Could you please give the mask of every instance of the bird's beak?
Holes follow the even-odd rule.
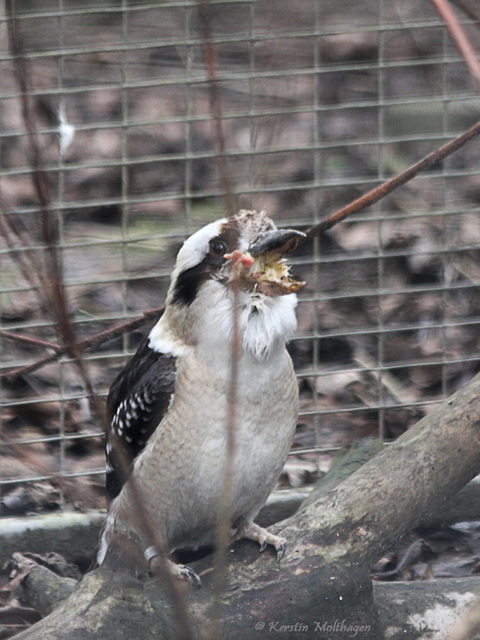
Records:
[[[293,251],[301,239],[306,238],[304,233],[294,230],[271,230],[264,233],[250,245],[247,252],[243,253],[237,250],[230,254],[226,254],[225,258],[232,260],[237,268],[231,271],[235,274],[235,278],[242,288],[246,290],[257,291],[265,295],[272,296],[284,295],[296,292],[304,286],[305,282],[294,279],[289,272],[290,268],[283,257],[287,253]]]
[[[277,229],[265,232],[249,246],[249,252],[252,257],[256,258],[262,255],[269,254],[272,259],[278,259],[295,249],[301,239],[305,239],[306,235],[300,231],[287,229]]]

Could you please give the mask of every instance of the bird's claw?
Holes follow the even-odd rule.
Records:
[[[243,538],[258,542],[260,546],[259,552],[263,552],[269,544],[274,547],[277,553],[277,561],[280,561],[286,552],[287,544],[286,540],[269,532],[253,522],[248,522],[237,535],[238,538]]]
[[[157,547],[152,546],[145,550],[144,555],[147,561],[149,570],[152,575],[161,575],[162,571],[161,564],[162,562],[170,572],[173,577],[185,580],[190,583],[193,588],[197,589],[201,587],[201,579],[191,567],[173,562],[167,558],[163,557]]]
[[[285,553],[287,548],[287,544],[285,540],[284,540],[277,545],[279,546],[275,546],[277,553],[277,561],[279,562],[283,557]]]
[[[179,575],[189,582],[193,588],[198,589],[200,588],[202,584],[201,579],[195,571],[191,567],[184,565],[176,565],[179,569]]]
[[[284,555],[286,551],[287,546],[286,542],[282,538],[278,538],[279,542],[271,541],[271,543],[274,547],[277,552],[277,561],[280,561]],[[263,552],[267,547],[269,543],[266,537],[265,539],[259,541],[260,545],[259,552]]]

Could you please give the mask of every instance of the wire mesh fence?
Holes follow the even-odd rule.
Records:
[[[39,294],[50,251],[38,224],[43,211],[32,170],[32,137],[40,153],[40,171],[48,186],[48,207],[55,219],[58,253],[73,326],[79,341],[162,304],[176,252],[186,234],[223,215],[228,207],[264,209],[279,223],[303,230],[479,120],[479,103],[464,64],[429,2],[366,0],[360,2],[227,0],[162,2],[50,0],[16,3],[15,12],[21,49],[12,52],[10,16],[5,11],[0,26],[0,151],[1,155],[0,326],[1,371],[24,369],[15,376],[1,378],[0,479],[4,513],[60,504],[99,505],[103,491],[102,427],[90,412],[87,388],[66,353],[35,369],[28,366],[55,352],[58,339],[49,301]],[[391,440],[478,371],[480,318],[478,250],[480,237],[478,145],[474,142],[384,200],[303,247],[293,257],[294,268],[307,282],[298,306],[299,332],[290,345],[301,389],[301,411],[293,458],[283,481],[294,485],[326,467],[333,450],[368,434]],[[102,396],[149,324],[85,350],[83,356],[95,390]],[[25,115],[25,96],[17,74],[24,69],[35,130]],[[473,19],[460,15],[473,43],[479,42]]]

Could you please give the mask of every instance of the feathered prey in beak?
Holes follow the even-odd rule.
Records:
[[[297,230],[285,229],[272,229],[265,232],[250,245],[245,253],[238,250],[223,256],[244,268],[235,270],[235,276],[241,288],[245,290],[252,290],[270,296],[284,295],[296,292],[306,284],[292,277],[289,272],[290,268],[283,256],[296,248],[300,240],[306,238],[305,234]]]

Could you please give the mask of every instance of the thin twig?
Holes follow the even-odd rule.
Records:
[[[457,151],[470,140],[480,134],[480,122],[477,122],[475,125],[462,134],[431,153],[402,172],[330,215],[319,223],[310,228],[307,232],[307,237],[312,237],[323,233],[351,214],[359,211],[375,203],[400,186],[408,182],[418,174],[424,171],[443,160],[448,156]]]
[[[31,255],[25,255],[26,252],[18,250],[17,241],[23,248],[28,246],[28,242],[16,226],[11,225],[7,217],[4,215],[0,217],[0,233],[9,249],[23,277],[34,292],[40,304],[46,304],[45,293],[43,288],[42,271],[42,265]],[[5,212],[6,208],[4,204],[1,189],[0,190],[0,209]]]
[[[383,579],[387,577],[395,576],[403,570],[407,565],[411,566],[417,561],[421,554],[424,548],[424,544],[423,540],[418,540],[411,543],[394,569],[376,574],[376,577]]]
[[[141,317],[134,318],[128,321],[118,324],[113,327],[94,334],[77,342],[78,349],[82,352],[88,349],[96,347],[127,332],[141,327],[153,318],[158,318],[163,312],[164,306],[146,311]],[[66,353],[66,347],[56,345],[56,353],[41,358],[33,363],[18,368],[5,371],[0,373],[0,378],[4,377],[11,380],[19,376],[28,374],[44,366],[53,362]]]
[[[5,330],[0,330],[0,336],[1,336],[14,341],[23,342],[37,346],[47,348],[53,349],[56,353],[62,348],[56,344],[49,341],[43,340],[39,338],[31,336],[19,334]]]
[[[168,550],[165,549],[165,541],[161,539],[159,531],[153,526],[145,507],[144,495],[137,482],[134,474],[130,474],[128,479],[129,487],[133,497],[131,515],[142,534],[142,541],[148,540],[148,544],[156,547],[160,552],[155,558],[155,573],[161,580],[168,600],[172,605],[175,614],[178,627],[178,636],[172,635],[183,640],[195,640],[197,636],[188,605],[186,592],[180,580],[173,576],[168,565],[167,558]],[[119,448],[120,462],[125,471],[130,469],[130,462],[122,456],[122,452]]]
[[[447,29],[452,39],[460,54],[464,60],[470,75],[477,91],[480,91],[480,63],[477,57],[475,50],[470,41],[463,27],[460,23],[455,13],[452,9],[447,0],[430,0],[434,7],[445,23]]]
[[[223,638],[221,626],[221,603],[226,584],[227,551],[231,538],[232,495],[234,462],[238,375],[238,357],[240,352],[238,318],[238,291],[233,281],[232,336],[227,418],[226,423],[226,445],[223,478],[219,508],[219,514],[216,532],[216,549],[214,561],[214,573],[212,589],[212,600],[207,635],[210,640]],[[226,148],[222,117],[221,100],[217,77],[217,52],[212,42],[208,4],[208,0],[198,0],[200,17],[203,34],[203,47],[204,63],[209,79],[208,84],[210,107],[215,127],[219,172],[222,184],[227,214],[231,217],[236,211],[236,207],[228,161],[225,155]]]
[[[6,7],[8,16],[7,29],[9,43],[15,70],[15,77],[19,91],[21,111],[27,135],[27,141],[32,171],[31,169],[30,175],[40,208],[41,231],[45,244],[45,256],[51,256],[56,252],[55,243],[54,225],[48,206],[48,189],[44,173],[41,164],[41,156],[35,118],[31,109],[28,64],[23,55],[23,48],[22,34],[16,17],[15,4],[12,0],[6,0]],[[61,274],[59,264],[52,263],[48,275],[44,271],[44,267],[30,255],[31,269],[38,278],[43,289],[42,293],[54,303],[54,298],[53,294],[58,285]],[[28,246],[28,239],[23,239],[18,229],[13,228],[14,233],[24,246]],[[54,313],[58,311],[57,306],[53,303],[52,308]],[[61,298],[65,296],[61,294]]]
[[[208,0],[198,0],[200,18],[203,34],[203,50],[204,62],[208,77],[208,90],[210,107],[215,127],[215,139],[217,144],[218,162],[218,166],[226,208],[228,216],[233,215],[236,211],[236,205],[233,190],[228,160],[225,154],[226,145],[223,129],[223,125],[221,101],[217,77],[217,54],[216,49],[212,42],[208,9]]]
[[[91,403],[92,410],[101,424],[104,422],[102,405],[94,391],[85,363],[81,357],[81,352],[78,348],[74,327],[71,321],[63,279],[62,266],[58,251],[58,231],[56,221],[50,209],[48,187],[42,165],[42,160],[34,114],[31,107],[29,80],[31,76],[26,59],[23,54],[22,34],[17,20],[14,0],[5,0],[8,17],[7,28],[10,48],[15,70],[15,77],[19,90],[22,115],[27,135],[27,140],[32,168],[30,175],[40,208],[40,228],[45,246],[45,259],[46,273],[41,270],[37,273],[45,294],[48,299],[59,337],[72,357],[84,384]]]
[[[222,488],[219,505],[218,520],[216,535],[216,548],[213,566],[212,599],[207,636],[209,640],[216,640],[224,637],[221,626],[221,610],[222,596],[225,591],[227,566],[227,552],[231,539],[234,458],[236,446],[237,405],[240,345],[239,314],[239,290],[238,281],[232,279],[233,293],[232,320],[232,335],[230,355],[230,366],[228,396],[228,405],[226,425],[226,441]]]

